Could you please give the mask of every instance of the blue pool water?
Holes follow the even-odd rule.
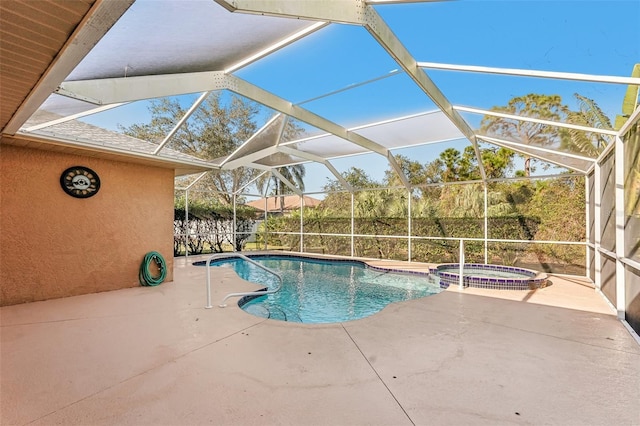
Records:
[[[426,275],[410,275],[374,269],[356,261],[334,261],[271,255],[269,256],[251,256],[252,259],[281,274],[283,278],[283,286],[279,292],[253,299],[243,304],[242,308],[253,315],[287,321],[307,323],[333,323],[359,319],[378,312],[390,303],[425,297],[441,291],[438,281]],[[218,266],[227,265],[232,266],[238,275],[243,279],[273,288],[277,286],[277,279],[271,274],[241,259],[223,259],[211,263]]]

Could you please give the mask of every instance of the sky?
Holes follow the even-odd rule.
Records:
[[[629,76],[634,64],[640,62],[640,0],[562,1],[502,1],[462,0],[454,1],[375,6],[378,12],[417,61],[618,76]],[[257,62],[237,71],[236,75],[295,103],[372,79],[387,75],[400,67],[362,27],[338,24],[333,24]],[[592,99],[614,120],[620,109],[626,86],[621,85],[494,75],[427,69],[427,73],[452,104],[485,109],[506,104],[513,97],[530,93],[559,94],[569,107],[576,108],[574,92]],[[305,104],[306,108],[346,127],[435,109],[433,102],[402,72],[369,84]],[[147,103],[143,101],[89,117],[85,121],[111,129],[148,121]],[[388,167],[385,159],[378,155],[368,155],[356,161],[372,178],[380,180]],[[318,191],[330,175],[322,166],[308,166],[306,191]],[[430,146],[410,151],[420,162],[429,162],[450,143],[439,147]],[[331,161],[340,172],[354,164],[353,158]],[[463,113],[463,117],[475,128],[482,116]],[[466,140],[451,143],[462,150],[467,144]],[[184,96],[185,104],[195,96]]]

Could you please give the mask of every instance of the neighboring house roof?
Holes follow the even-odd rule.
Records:
[[[294,210],[300,208],[300,197],[296,195],[288,195],[284,197],[284,211]],[[280,197],[269,197],[266,199],[267,205],[266,212],[279,212],[281,207],[280,201]],[[316,208],[322,201],[308,196],[307,196],[303,196],[303,203],[304,207]],[[265,211],[265,198],[264,198],[247,203],[246,205],[261,211]]]
[[[42,149],[54,149],[50,144],[103,153],[103,157],[123,159],[125,155],[129,159],[137,158],[138,162],[158,165],[156,166],[174,168],[177,175],[197,173],[214,168],[213,164],[202,159],[167,148],[162,149],[159,153],[154,154],[158,144],[135,138],[122,133],[109,130],[76,120],[72,120],[37,129],[38,124],[52,122],[62,117],[58,115],[44,111],[38,111],[25,124],[20,132],[16,134],[16,138],[31,138],[35,141],[45,139],[47,143],[40,143]],[[12,138],[3,137],[3,141],[18,145],[17,141],[7,140]],[[31,142],[28,146],[34,146]]]

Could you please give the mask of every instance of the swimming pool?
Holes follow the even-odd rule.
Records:
[[[308,323],[331,323],[349,321],[366,317],[378,312],[391,303],[424,297],[438,293],[442,290],[436,280],[426,274],[405,274],[372,267],[362,262],[350,260],[330,260],[278,255],[254,255],[249,258],[283,275],[283,282],[281,290],[273,294],[257,297],[245,297],[239,300],[239,304],[243,310],[257,316],[285,321]],[[241,278],[273,288],[278,284],[274,276],[249,263],[237,258],[213,260],[211,265],[222,266],[231,266]]]

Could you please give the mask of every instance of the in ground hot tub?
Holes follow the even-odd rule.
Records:
[[[538,272],[533,270],[510,266],[483,264],[469,264],[465,263],[463,267],[463,286],[492,289],[519,290],[527,290],[541,288],[549,285],[547,274]],[[446,288],[452,285],[459,285],[459,274],[460,264],[454,263],[438,265],[436,268],[431,268],[430,272],[440,278],[440,288]]]

